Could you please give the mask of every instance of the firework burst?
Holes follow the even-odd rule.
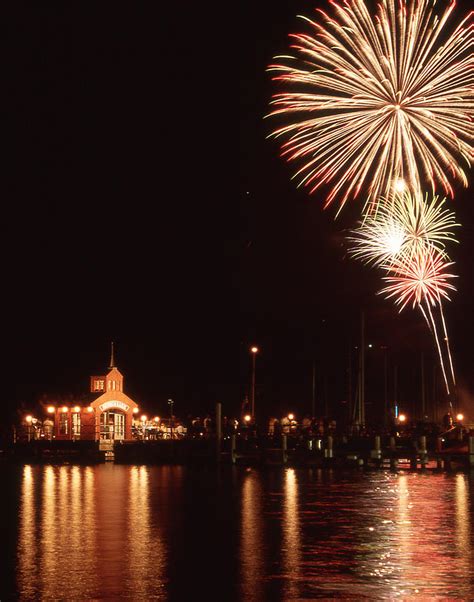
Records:
[[[446,199],[441,200],[436,196],[430,199],[427,194],[422,198],[406,193],[396,195],[393,200],[381,199],[377,211],[367,216],[351,234],[348,239],[352,245],[350,252],[354,257],[374,266],[389,265],[402,255],[410,257],[414,257],[422,251],[424,247],[432,247],[438,250],[442,256],[448,259],[445,249],[446,241],[457,242],[453,232],[454,228],[459,226],[455,219],[454,213],[444,207]]]
[[[434,193],[440,186],[446,195],[453,196],[452,181],[458,180],[467,187],[465,168],[471,164],[473,132],[472,119],[474,104],[471,12],[454,30],[447,25],[456,4],[453,0],[440,16],[434,11],[435,2],[430,0],[399,1],[381,0],[375,16],[371,15],[363,0],[347,0],[342,6],[332,2],[334,18],[318,9],[318,22],[305,19],[313,29],[312,34],[292,34],[294,55],[274,57],[279,62],[270,66],[269,71],[276,72],[274,79],[292,87],[294,91],[276,94],[272,99],[273,110],[270,115],[280,115],[290,122],[275,130],[272,136],[286,140],[282,146],[282,157],[301,162],[294,177],[313,192],[322,185],[331,186],[325,206],[338,199],[340,207],[364,190],[370,214],[381,197],[391,198],[400,182],[414,195],[421,194],[423,182],[428,182]]]
[[[444,335],[445,350],[449,363],[452,384],[455,385],[456,381],[446,324],[443,311],[443,300],[450,300],[449,291],[457,290],[449,281],[457,276],[446,271],[452,266],[454,262],[449,262],[441,251],[432,245],[423,245],[416,254],[403,254],[380,266],[389,274],[382,279],[388,284],[378,293],[385,295],[387,299],[394,299],[401,312],[410,302],[413,308],[418,307],[423,315],[434,337],[447,392],[450,393],[449,379],[446,371],[442,348],[439,337],[434,310],[438,307]]]
[[[389,284],[379,292],[389,298],[395,297],[395,304],[400,307],[400,312],[410,302],[414,308],[426,301],[433,307],[440,303],[443,298],[450,300],[448,291],[457,289],[448,281],[456,276],[445,271],[454,263],[447,262],[439,251],[433,247],[427,246],[420,252],[410,257],[393,258],[390,263],[381,267],[390,274],[382,279]]]
[[[394,301],[401,311],[408,305],[419,308],[434,337],[446,388],[449,394],[449,380],[445,365],[443,352],[449,361],[450,377],[455,385],[455,377],[450,347],[443,310],[443,301],[449,300],[449,292],[456,290],[451,281],[455,276],[448,271],[452,265],[445,248],[447,241],[456,242],[452,229],[458,226],[453,212],[444,207],[445,199],[415,196],[406,192],[396,195],[393,200],[381,199],[377,211],[367,216],[349,238],[352,245],[349,253],[368,264],[382,268],[386,274],[383,279],[387,285],[379,293]],[[437,322],[441,322],[444,344],[440,343]]]

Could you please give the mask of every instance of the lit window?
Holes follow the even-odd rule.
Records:
[[[76,413],[72,414],[72,432],[73,436],[78,437],[80,436],[81,427],[81,423],[80,414]]]
[[[68,432],[68,413],[61,413],[59,416],[59,434],[62,435],[66,435]]]

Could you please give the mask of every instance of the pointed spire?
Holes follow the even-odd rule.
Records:
[[[114,343],[112,340],[111,345],[111,350],[110,363],[109,368],[110,370],[116,367],[115,365],[114,356]]]

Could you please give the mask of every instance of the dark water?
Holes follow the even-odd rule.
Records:
[[[306,469],[252,470],[232,467],[202,468],[103,465],[91,466],[2,466],[3,498],[7,503],[2,515],[2,600],[17,597],[22,600],[91,600],[128,598],[135,600],[304,600],[317,598],[392,599],[474,599],[473,533],[473,482],[468,474],[372,473],[344,473]]]

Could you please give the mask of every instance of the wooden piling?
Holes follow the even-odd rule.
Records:
[[[221,455],[222,430],[222,404],[219,402],[217,402],[215,411],[216,425],[216,453],[217,461],[220,461]]]
[[[396,440],[394,436],[391,436],[389,446],[390,444],[390,468],[393,470],[397,469],[398,465],[398,460],[395,454],[396,450]]]
[[[468,442],[469,460],[469,466],[470,468],[474,468],[474,436],[469,436]]]
[[[442,437],[438,436],[436,440],[436,453],[439,454],[442,450],[442,446],[443,442]],[[443,467],[443,460],[441,456],[439,455],[438,454],[436,459],[437,465],[437,469],[441,470]]]
[[[231,437],[231,459],[233,464],[237,463],[236,462],[236,434],[232,434]]]
[[[426,468],[427,462],[427,451],[426,436],[422,435],[419,440],[420,444],[420,458],[421,468]]]
[[[376,435],[374,441],[374,448],[371,452],[371,459],[374,460],[377,465],[380,465],[382,458],[381,443],[381,439],[380,435]]]
[[[325,452],[325,458],[333,458],[333,438],[330,434],[327,438],[327,442]]]
[[[287,436],[286,434],[282,434],[282,458],[283,464],[286,464],[288,459],[287,448]]]

